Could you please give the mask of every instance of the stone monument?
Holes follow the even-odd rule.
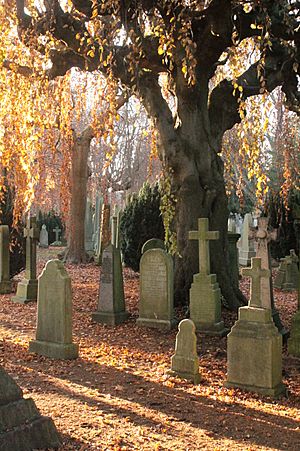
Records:
[[[1,225],[0,228],[0,294],[4,294],[11,293],[12,288],[10,278],[10,262],[9,239],[9,227],[6,225]]]
[[[24,399],[23,394],[21,389],[2,367],[0,367],[0,451],[30,451],[34,449],[58,448],[61,443],[57,430],[51,418],[42,416],[31,398]]]
[[[199,372],[199,361],[197,353],[197,340],[194,323],[189,319],[184,319],[179,324],[179,331],[176,336],[175,353],[171,359],[171,375],[175,375],[188,380],[192,380],[194,384],[198,384],[201,379]]]
[[[166,250],[164,242],[160,239],[156,238],[154,238],[147,240],[142,247],[141,254],[144,254],[147,250],[159,248],[163,250]]]
[[[37,354],[56,359],[73,359],[78,357],[78,345],[72,342],[72,306],[71,279],[65,269],[63,263],[59,260],[49,260],[39,277],[38,294],[37,325],[36,340],[29,343],[29,351]]]
[[[248,306],[240,308],[238,320],[233,327],[227,338],[227,370],[228,368],[226,387],[236,387],[266,395],[276,397],[282,393],[285,393],[286,389],[282,382],[282,337],[278,331],[272,319],[271,309],[262,308],[261,277],[270,278],[270,270],[261,268],[261,258],[252,258],[252,264],[251,268],[243,268],[242,274],[251,277],[251,283],[250,302]]]
[[[39,247],[44,248],[48,248],[49,246],[48,236],[48,232],[45,224],[43,224],[40,232],[39,239]]]
[[[125,308],[123,280],[122,268],[120,250],[111,244],[103,251],[100,281],[100,286],[98,306],[97,311],[92,314],[92,319],[97,322],[112,325],[120,324],[126,320],[129,315]]]
[[[285,257],[286,265],[286,269],[284,281],[282,285],[282,289],[285,291],[292,291],[298,288],[299,273],[298,266],[299,259],[295,252],[296,251],[292,249],[289,256]]]
[[[277,275],[276,276],[274,280],[274,284],[273,284],[275,288],[282,289],[284,282],[285,282],[286,268],[287,265],[286,258],[281,258],[280,260],[280,264]]]
[[[26,256],[25,277],[22,281],[18,283],[16,296],[12,298],[13,302],[22,303],[26,303],[37,300],[37,295],[38,283],[36,273],[36,252],[37,242],[39,238],[39,230],[36,223],[36,217],[29,217],[27,220],[27,224],[24,230],[24,236],[26,239]]]
[[[102,207],[101,222],[100,238],[100,242],[98,252],[95,256],[94,258],[95,262],[99,265],[101,265],[102,261],[102,254],[104,249],[109,245],[111,241],[110,228],[110,205],[105,203],[104,203]]]
[[[219,239],[219,231],[208,231],[209,223],[207,218],[198,218],[198,231],[189,231],[189,240],[198,240],[199,244],[199,273],[194,275],[192,285],[190,289],[190,318],[195,324],[197,331],[205,333],[209,335],[225,335],[227,332],[221,319],[221,294],[217,279],[215,274],[210,274],[210,258],[209,241]]]
[[[60,239],[59,240],[59,235],[61,231],[61,230],[57,225],[54,230],[53,228],[53,232],[55,233],[55,240],[52,244],[51,242],[51,246],[56,246],[58,247],[62,245],[62,243]]]
[[[140,262],[140,288],[139,317],[137,320],[137,325],[169,330],[175,325],[173,304],[174,306],[173,291],[174,287],[173,262],[172,256],[160,248],[147,250],[142,256]]]
[[[253,244],[253,241],[249,240],[249,233],[252,222],[252,217],[250,213],[247,213],[244,218],[242,230],[241,237],[239,252],[239,264],[243,266],[248,266],[250,263],[252,257],[255,257],[255,252]]]

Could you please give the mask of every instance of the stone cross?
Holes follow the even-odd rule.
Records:
[[[208,275],[210,272],[210,263],[209,244],[209,240],[215,240],[219,239],[219,231],[208,231],[209,223],[208,218],[198,218],[198,231],[190,231],[188,236],[189,240],[199,240],[199,273]]]
[[[58,227],[57,225],[55,229],[53,229],[53,231],[55,234],[55,241],[59,241],[59,234],[61,231],[62,230],[58,228]]]
[[[262,269],[261,258],[257,257],[253,257],[251,260],[251,268],[242,268],[242,274],[251,278],[250,301],[249,306],[254,307],[263,308],[261,297],[261,278],[269,278],[271,273],[269,269]]]
[[[269,218],[265,217],[260,217],[257,219],[258,223],[258,229],[251,229],[249,232],[249,239],[253,239],[257,241],[257,246],[256,257],[261,257],[261,265],[263,269],[270,269],[271,267],[270,262],[269,243],[277,239],[277,229],[272,231],[268,231],[268,226]],[[261,284],[262,306],[264,308],[272,309],[274,307],[274,303],[272,285],[272,279],[261,278]]]
[[[24,230],[24,236],[26,239],[26,262],[25,275],[25,279],[36,279],[36,252],[37,242],[39,238],[39,230],[36,221],[36,217],[28,217],[25,229]]]

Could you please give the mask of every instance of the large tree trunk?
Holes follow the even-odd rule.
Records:
[[[74,133],[72,162],[71,173],[71,196],[68,235],[68,245],[63,257],[64,261],[68,261],[72,263],[85,263],[87,260],[87,254],[85,250],[85,217],[87,194],[88,170],[88,158],[90,147],[90,143],[93,136],[91,127],[87,127],[78,137]]]

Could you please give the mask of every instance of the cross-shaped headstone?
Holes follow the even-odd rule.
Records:
[[[199,272],[203,274],[210,274],[210,264],[209,241],[211,240],[215,240],[219,239],[219,231],[208,231],[209,223],[208,218],[198,218],[198,231],[189,231],[188,239],[193,240],[199,240]]]
[[[251,260],[251,268],[242,268],[242,275],[246,276],[251,277],[250,297],[250,301],[249,306],[252,307],[257,307],[262,308],[261,289],[261,278],[269,278],[271,273],[269,269],[262,269],[261,258],[257,257],[253,257]]]
[[[26,261],[25,274],[25,278],[29,280],[32,279],[36,279],[36,250],[37,242],[39,238],[39,229],[36,223],[36,217],[28,217],[27,219],[26,226],[24,230],[24,236],[26,239]]]
[[[55,241],[59,241],[59,234],[61,231],[62,230],[58,228],[58,227],[57,225],[55,229],[53,229],[53,231],[55,234]]]
[[[270,260],[269,243],[277,239],[277,229],[270,231],[268,229],[269,218],[265,217],[259,217],[257,220],[257,229],[252,228],[249,232],[249,239],[255,239],[257,242],[257,246],[256,257],[261,257],[261,262],[262,268],[270,270],[271,268]],[[262,277],[261,282],[262,304],[263,308],[271,309],[274,307],[274,303],[272,286],[272,282],[271,278],[267,279]]]

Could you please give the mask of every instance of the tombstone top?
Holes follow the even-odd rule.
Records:
[[[153,238],[148,240],[143,244],[141,253],[143,254],[150,249],[155,249],[159,248],[160,249],[165,250],[165,246],[164,242],[160,239],[156,238]]]
[[[30,238],[34,240],[38,240],[39,238],[39,230],[37,226],[36,219],[36,217],[29,217],[26,222],[26,226],[24,229],[24,233],[23,233],[25,238]]]
[[[269,219],[268,217],[259,217],[258,220],[258,225],[257,229],[253,229],[253,227],[249,232],[249,239],[263,240],[267,240],[267,242],[274,241],[277,239],[277,234],[278,232],[276,228],[272,231],[268,231],[268,227]]]
[[[46,230],[47,229],[45,224],[43,224],[42,227],[43,230]]]
[[[261,258],[257,257],[253,257],[251,260],[251,268],[242,268],[242,275],[246,276],[251,277],[252,281],[251,280],[250,300],[249,307],[257,307],[262,308],[261,291],[261,278],[270,278],[270,270],[261,268]]]
[[[210,263],[209,244],[209,240],[215,240],[219,239],[219,231],[208,231],[209,223],[208,218],[198,218],[198,231],[190,231],[188,236],[189,240],[198,240],[199,244],[199,272],[203,274],[210,274]]]

